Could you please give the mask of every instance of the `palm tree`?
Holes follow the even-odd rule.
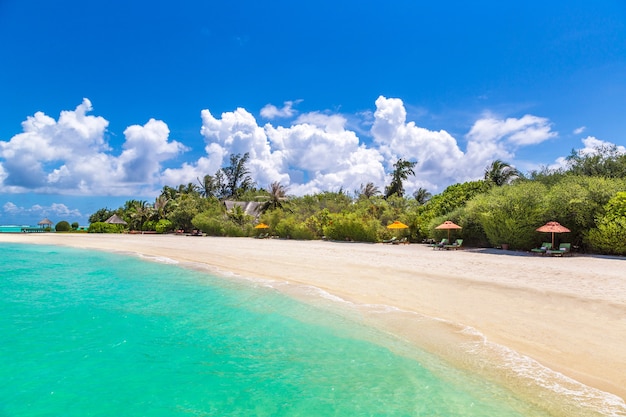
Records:
[[[216,187],[215,180],[213,176],[206,174],[201,180],[198,176],[197,180],[199,184],[199,192],[201,196],[206,198],[211,197],[215,195]]]
[[[426,203],[432,196],[432,194],[425,189],[420,187],[413,194],[413,196],[419,204],[420,205],[422,205]]]
[[[361,184],[360,191],[358,192],[359,196],[361,196],[368,199],[375,196],[380,194],[380,191],[378,187],[373,184],[375,183],[369,182],[365,185]]]
[[[501,186],[505,185],[509,183],[515,179],[521,177],[522,175],[518,170],[514,168],[509,164],[500,160],[494,160],[491,164],[485,171],[484,178],[487,182],[497,186]]]
[[[287,194],[288,189],[284,186],[278,182],[273,182],[267,190],[268,194],[267,199],[260,208],[260,211],[263,213],[268,210],[273,210],[279,208],[283,208],[283,202],[288,199]]]
[[[249,153],[246,152],[242,157],[240,154],[231,154],[230,159],[230,166],[221,169],[222,170],[227,179],[226,186],[226,190],[228,194],[228,197],[235,197],[248,190],[254,186],[254,183],[251,177],[249,176],[250,172],[245,166],[249,159]]]
[[[154,213],[153,214],[156,220],[158,221],[165,218],[166,214],[165,209],[167,205],[170,200],[164,195],[162,194],[156,198],[153,208]]]
[[[130,200],[125,203],[125,207],[124,211],[126,215],[130,218],[131,222],[131,230],[142,230],[143,225],[145,221],[149,218],[151,214],[152,208],[145,200]]]
[[[403,182],[411,175],[415,175],[413,168],[416,164],[416,162],[410,162],[401,158],[393,165],[394,169],[392,176],[392,180],[389,186],[386,187],[385,192],[385,199],[395,194],[399,197],[403,197],[404,193]]]

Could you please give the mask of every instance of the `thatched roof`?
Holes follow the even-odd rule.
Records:
[[[118,216],[115,214],[112,215],[112,216],[105,221],[105,223],[127,225],[127,222],[126,222]]]
[[[226,207],[229,211],[233,209],[236,205],[237,206],[241,207],[245,214],[250,216],[257,217],[260,213],[259,211],[262,203],[258,202],[246,201],[239,201],[225,200],[224,203]]]
[[[38,221],[38,225],[45,226],[47,225],[50,226],[54,223],[47,218],[45,218],[39,222]]]

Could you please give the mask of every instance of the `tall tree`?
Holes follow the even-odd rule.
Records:
[[[223,180],[223,173],[219,169],[215,176],[206,175],[201,179],[197,178],[199,185],[198,189],[201,196],[206,198],[215,197],[219,197],[222,193],[224,187]]]
[[[573,151],[567,158],[568,172],[575,175],[592,176],[599,176],[609,178],[626,178],[626,153],[615,145],[602,145],[594,147],[593,152]]]
[[[177,196],[186,195],[199,195],[199,187],[190,181],[188,184],[180,184],[176,190]]]
[[[152,207],[144,200],[128,200],[125,204],[124,210],[125,214],[130,220],[130,226],[132,230],[142,230],[143,225],[145,221],[149,218],[152,212]]]
[[[169,201],[170,201],[165,195],[161,194],[161,195],[157,197],[153,206],[153,214],[154,218],[158,221],[158,220],[165,219],[166,215],[166,207]]]
[[[519,178],[523,175],[520,172],[509,164],[500,160],[494,160],[490,165],[485,171],[484,175],[484,179],[488,182],[494,185],[498,186],[502,186],[508,184],[515,179]]]
[[[357,193],[359,197],[363,197],[368,199],[375,196],[380,194],[380,189],[376,186],[375,186],[373,182],[369,182],[365,185],[361,184],[360,189]]]
[[[250,172],[247,168],[246,165],[249,159],[249,153],[246,152],[242,157],[240,154],[231,154],[230,159],[230,166],[221,169],[226,177],[226,189],[227,197],[236,197],[241,194],[250,189],[255,185],[251,177],[249,176]]]
[[[272,210],[283,207],[283,202],[287,200],[287,188],[278,182],[273,182],[267,190],[268,194],[267,199],[260,208],[261,212],[264,212],[268,210]]]
[[[413,194],[413,196],[420,206],[421,205],[422,205],[429,201],[432,196],[432,194],[425,189],[420,187]]]
[[[392,180],[389,186],[386,187],[385,192],[385,199],[395,194],[400,197],[404,197],[404,191],[403,182],[408,179],[409,175],[416,175],[413,169],[417,162],[411,162],[401,158],[393,165],[394,169],[392,176]]]

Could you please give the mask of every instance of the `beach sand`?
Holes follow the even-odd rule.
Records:
[[[461,335],[468,328],[480,335],[481,340],[508,348],[578,382],[625,399],[626,391],[626,259],[594,256],[550,257],[534,256],[508,251],[483,249],[450,251],[436,251],[423,245],[393,245],[269,239],[196,237],[167,235],[127,235],[47,234],[0,234],[0,241],[34,244],[46,244],[135,253],[151,256],[169,258],[185,263],[204,264],[223,272],[231,272],[243,276],[317,287],[327,293],[359,306],[390,306],[400,311],[438,319]],[[407,340],[424,342],[406,315],[390,316],[377,324]]]

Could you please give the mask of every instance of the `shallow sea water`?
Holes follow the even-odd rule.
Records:
[[[464,371],[454,369],[433,356],[395,338],[328,309],[297,301],[269,287],[252,281],[230,279],[161,262],[143,260],[139,257],[46,246],[0,244],[0,416],[375,416],[542,417],[550,414],[517,398],[511,391]]]

